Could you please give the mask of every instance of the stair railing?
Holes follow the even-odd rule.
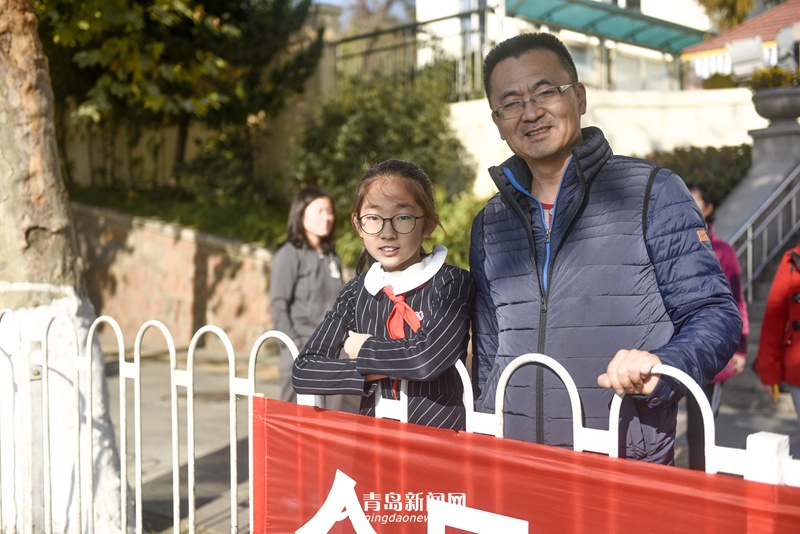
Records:
[[[782,251],[784,247],[800,228],[800,218],[798,214],[798,204],[800,200],[800,163],[789,173],[780,185],[736,232],[729,241],[735,250],[743,269],[743,285],[748,303],[752,301],[754,283],[774,258]]]

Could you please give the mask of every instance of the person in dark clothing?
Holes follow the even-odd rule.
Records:
[[[462,402],[463,386],[455,366],[458,360],[466,360],[474,285],[468,271],[445,264],[447,249],[437,245],[430,254],[425,254],[421,245],[440,223],[429,178],[418,165],[402,160],[387,160],[372,167],[362,178],[355,196],[351,220],[365,246],[357,268],[358,275],[347,284],[296,360],[293,372],[293,384],[297,394],[346,394],[362,396],[360,414],[374,415],[378,382],[383,398],[398,399],[399,380],[407,380],[408,422],[447,429],[465,429],[466,413]],[[347,357],[339,357],[342,349]]]
[[[499,191],[473,221],[469,264],[477,286],[473,326],[473,376],[477,410],[494,413],[499,376],[513,359],[525,353],[541,353],[555,358],[568,370],[579,389],[587,428],[608,429],[609,406],[615,393],[632,396],[622,403],[619,456],[673,465],[678,402],[686,390],[672,379],[651,373],[653,366],[663,363],[684,371],[705,386],[730,359],[738,344],[742,325],[740,315],[710,243],[701,214],[679,175],[643,160],[614,155],[601,130],[593,127],[581,128],[581,117],[587,110],[587,91],[564,44],[551,33],[534,33],[513,37],[496,45],[485,57],[483,77],[493,122],[515,156],[489,171]],[[568,448],[573,447],[572,418],[567,392],[556,375],[537,365],[527,365],[515,372],[504,392],[506,437]]]

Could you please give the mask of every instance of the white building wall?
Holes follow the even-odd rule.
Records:
[[[674,23],[705,31],[710,29],[712,24],[705,12],[704,8],[695,0],[641,0],[641,10],[643,14],[654,17]]]

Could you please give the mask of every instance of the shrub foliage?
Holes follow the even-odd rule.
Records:
[[[354,265],[362,246],[349,221],[353,195],[362,174],[373,164],[391,158],[405,159],[419,164],[429,175],[437,192],[437,206],[441,213],[446,235],[439,230],[432,237],[433,242],[450,245],[449,261],[463,266],[467,265],[468,221],[478,211],[470,209],[478,203],[470,193],[475,175],[474,165],[466,150],[449,126],[449,107],[447,103],[450,89],[451,65],[446,61],[439,61],[417,73],[414,81],[393,79],[379,76],[366,79],[350,77],[342,81],[335,94],[321,103],[300,132],[298,148],[291,156],[296,188],[315,183],[333,194],[341,224],[338,230],[338,249],[344,265]],[[451,206],[461,207],[463,211],[457,214]]]
[[[745,177],[751,166],[751,145],[744,144],[719,148],[711,147],[702,148],[696,147],[687,147],[679,148],[671,152],[655,152],[643,158],[675,171],[687,183],[702,183],[708,189],[710,202],[717,207],[733,189]]]
[[[378,77],[364,80],[354,77],[344,80],[334,95],[322,102],[300,133],[298,148],[291,156],[297,187],[312,184],[324,187],[334,195],[338,209],[349,211],[353,193],[362,174],[372,164],[391,158],[405,159],[419,164],[430,176],[435,186],[444,189],[448,197],[470,190],[475,176],[474,166],[461,142],[449,126],[447,63],[442,61],[422,70],[413,82]]]

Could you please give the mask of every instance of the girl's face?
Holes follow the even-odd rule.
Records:
[[[323,239],[329,236],[333,228],[334,220],[334,208],[331,199],[326,197],[319,197],[311,202],[306,208],[303,213],[303,227],[307,238],[310,244],[315,247],[319,245]]]
[[[387,272],[403,270],[421,260],[421,247],[423,239],[428,237],[433,233],[434,225],[424,217],[416,220],[413,230],[409,233],[398,233],[393,227],[389,219],[399,214],[404,214],[416,217],[423,217],[423,210],[407,191],[400,180],[388,179],[374,181],[365,196],[359,213],[354,215],[354,225],[368,252]],[[364,232],[358,219],[366,215],[371,215],[378,218],[384,218],[383,227],[375,236]],[[395,225],[402,225],[398,220]]]

